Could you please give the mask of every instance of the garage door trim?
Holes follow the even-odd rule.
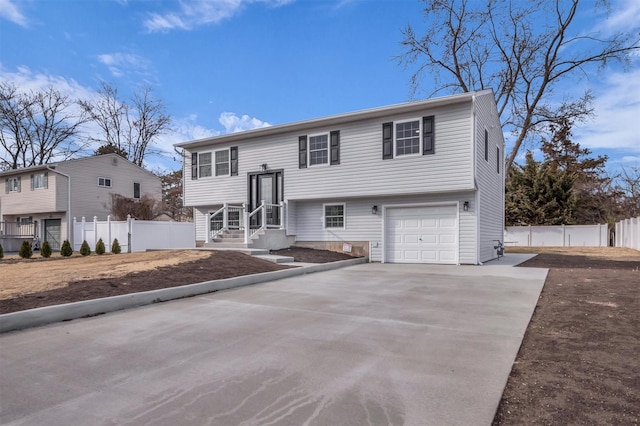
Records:
[[[422,203],[400,204],[391,204],[382,206],[382,263],[387,263],[387,254],[389,241],[387,241],[387,224],[388,210],[392,209],[430,207],[455,207],[456,214],[455,233],[456,238],[455,259],[454,264],[459,264],[460,248],[460,201],[447,201],[445,202]]]

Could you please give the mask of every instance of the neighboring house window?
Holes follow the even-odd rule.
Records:
[[[501,160],[500,149],[499,147],[496,147],[496,169],[497,173],[500,173],[500,164]]]
[[[216,151],[215,154],[215,176],[225,176],[230,174],[230,158],[229,151],[227,148],[226,150]]]
[[[198,154],[196,153],[192,153],[191,158],[191,176],[192,180],[197,180],[198,176]]]
[[[309,166],[328,164],[329,156],[329,134],[321,134],[319,135],[315,135],[309,136]]]
[[[31,176],[31,190],[38,189],[46,189],[48,186],[48,176],[47,172],[43,172],[45,173],[33,174]]]
[[[140,199],[141,188],[141,184],[136,182],[134,182],[133,192],[134,192],[133,198],[136,199]]]
[[[434,116],[426,116],[421,119],[417,119],[405,121],[382,123],[383,131],[382,135],[383,147],[383,160],[391,159],[398,156],[419,154],[426,155],[435,153],[434,124]]]
[[[484,153],[485,161],[489,162],[489,153],[488,151],[489,149],[488,132],[486,128],[484,131]]]
[[[212,157],[210,152],[208,153],[203,153],[199,154],[199,177],[208,177],[212,176]]]
[[[31,216],[27,217],[18,217],[17,220],[20,226],[21,225],[28,225],[33,223],[33,217]]]
[[[308,136],[304,135],[298,137],[299,168],[307,168],[307,166],[328,165],[340,165],[340,131],[336,130],[327,133]]]
[[[420,123],[419,119],[414,121],[395,123],[395,152],[397,156],[403,155],[416,154],[420,153]]]
[[[6,193],[13,192],[20,192],[21,188],[21,178],[19,177],[11,177],[6,179],[5,184],[5,191]]]
[[[323,204],[324,212],[324,229],[345,229],[345,204]]]
[[[111,188],[112,186],[112,182],[110,178],[98,177],[98,186],[100,187]]]

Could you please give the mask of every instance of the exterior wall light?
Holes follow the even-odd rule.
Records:
[[[469,209],[469,201],[465,201],[463,204],[463,209],[464,211],[468,211]]]
[[[371,211],[371,212],[373,215],[377,215],[378,211],[378,207],[377,205],[373,205]]]

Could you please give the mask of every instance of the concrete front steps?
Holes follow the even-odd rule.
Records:
[[[295,258],[288,256],[270,255],[270,250],[280,249],[289,247],[295,242],[295,238],[286,236],[285,230],[260,230],[248,244],[244,244],[244,232],[240,230],[229,230],[217,236],[212,242],[205,243],[204,248],[219,250],[228,250],[237,251],[279,264],[293,263]]]

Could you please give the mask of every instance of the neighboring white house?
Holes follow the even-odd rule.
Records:
[[[480,91],[389,106],[219,136],[177,144],[185,150],[184,170],[184,205],[194,207],[197,241],[214,246],[221,241],[232,241],[224,235],[245,236],[245,243],[273,248],[295,241],[296,245],[335,249],[347,248],[370,256],[371,261],[407,263],[426,263],[477,264],[496,257],[495,240],[503,240],[504,209],[503,138],[493,91]],[[286,232],[287,242],[269,236],[271,228]]]
[[[72,227],[66,226],[73,217],[92,220],[95,215],[104,220],[110,212],[111,193],[131,198],[139,198],[145,194],[161,201],[161,179],[138,166],[115,154],[105,154],[38,166],[0,172],[0,181],[4,181],[4,191],[0,191],[0,237],[4,236],[25,237],[32,234],[40,240],[48,240],[53,249],[59,249],[62,241],[71,238]]]

